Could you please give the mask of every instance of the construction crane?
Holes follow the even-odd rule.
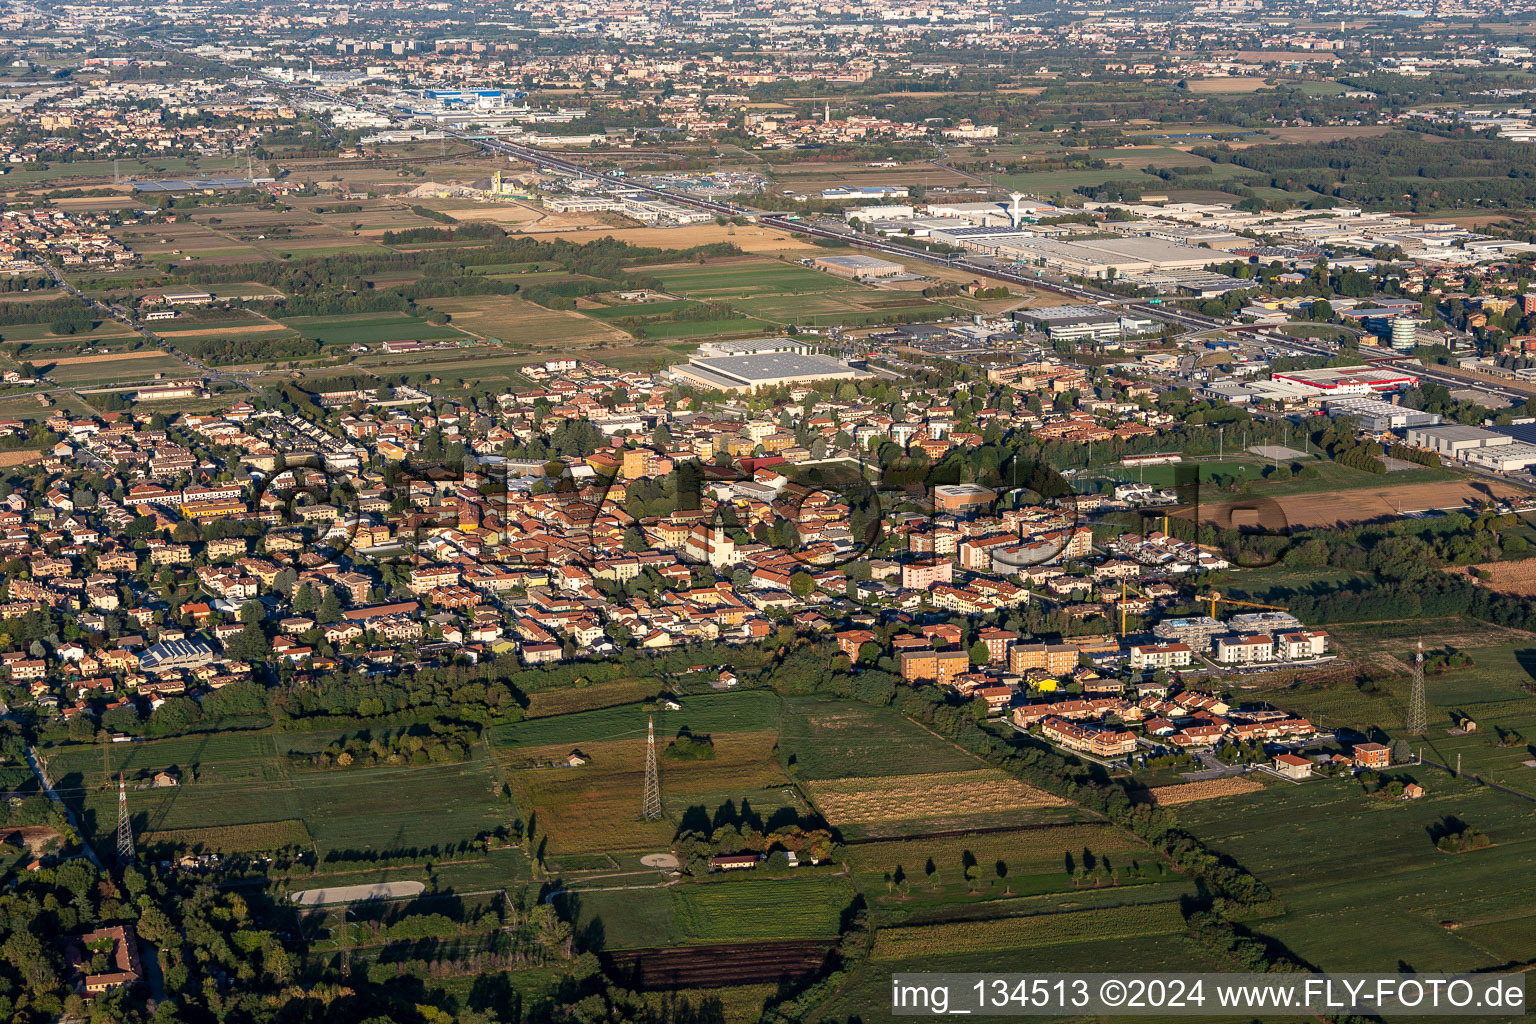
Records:
[[[1196,600],[1209,602],[1210,607],[1209,616],[1214,619],[1216,615],[1216,606],[1218,602],[1246,607],[1259,608],[1271,610],[1288,611],[1285,606],[1230,599],[1215,590],[1205,595],[1197,595]]]
[[[1124,637],[1127,631],[1127,611],[1126,602],[1128,589],[1151,602],[1151,597],[1135,584],[1128,584],[1122,577],[1119,607],[1119,636]]]

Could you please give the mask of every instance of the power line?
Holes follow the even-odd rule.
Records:
[[[642,808],[642,817],[646,820],[659,820],[662,816],[662,809],[655,749],[653,719],[648,719],[645,785]]]
[[[119,812],[117,832],[117,857],[119,866],[125,866],[134,860],[134,848],[132,832],[128,809],[124,775],[119,773]]]
[[[1412,687],[1407,725],[1407,732],[1412,735],[1423,735],[1427,728],[1427,712],[1423,663],[1424,659],[1422,640],[1419,640],[1414,663]]]

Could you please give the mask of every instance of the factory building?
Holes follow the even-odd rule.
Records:
[[[1507,435],[1476,427],[1454,424],[1434,425],[1407,429],[1406,438],[1408,444],[1436,452],[1445,457],[1459,459],[1465,458],[1478,450],[1513,444],[1515,440]]]
[[[896,262],[863,255],[839,255],[833,256],[817,257],[811,261],[813,267],[835,275],[853,280],[862,280],[895,277],[907,273],[906,268],[901,264]]]
[[[854,379],[862,375],[846,363],[826,356],[774,352],[715,357],[695,357],[686,364],[671,367],[670,374],[682,383],[712,390],[750,393],[758,388],[828,380]]]
[[[1150,331],[1156,327],[1156,321],[1149,317],[1117,311],[1107,307],[1092,305],[1065,305],[1018,311],[1013,315],[1016,321],[1046,332],[1051,341],[1064,340],[1072,341],[1117,339]]]
[[[1372,394],[1402,390],[1417,386],[1419,380],[1418,375],[1398,369],[1366,366],[1362,367],[1328,368],[1290,371],[1270,374],[1273,380],[1300,385],[1313,389],[1322,397],[1368,396]]]
[[[1326,412],[1330,417],[1348,416],[1354,418],[1362,430],[1376,433],[1412,427],[1439,425],[1441,417],[1437,414],[1411,409],[1378,399],[1358,397],[1325,400],[1323,404]]]

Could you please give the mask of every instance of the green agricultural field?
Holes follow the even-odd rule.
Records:
[[[653,888],[578,890],[560,898],[575,915],[577,933],[601,936],[600,949],[650,948],[677,944],[796,939],[833,938],[838,934],[841,914],[854,899],[854,888],[845,878],[821,875],[785,878],[725,878]]]
[[[844,856],[865,890],[882,889],[899,874],[911,881],[914,891],[930,884],[926,866],[931,862],[940,881],[963,882],[967,866],[976,865],[981,882],[1002,881],[1004,890],[1015,875],[1033,873],[1060,874],[1070,887],[1079,866],[1089,873],[1103,867],[1103,859],[1109,857],[1111,871],[1136,859],[1153,859],[1153,853],[1128,833],[1103,822],[1023,828],[1011,831],[977,833],[968,835],[863,842],[849,845]]]
[[[780,699],[770,691],[752,689],[731,693],[714,693],[694,695],[682,699],[683,711],[655,711],[657,737],[674,734],[685,726],[696,733],[777,729],[780,721]],[[628,706],[514,723],[492,727],[490,734],[493,744],[500,749],[590,741],[595,738],[622,739],[645,736],[647,713],[638,707]]]
[[[642,272],[660,280],[667,291],[697,299],[715,300],[770,295],[830,293],[870,290],[860,285],[804,267],[766,259],[678,266],[648,267]]]
[[[815,780],[849,777],[888,776],[970,771],[982,766],[981,761],[912,723],[895,710],[861,703],[832,701],[815,698],[788,698],[780,746],[790,770],[798,777]]]
[[[1037,972],[1075,972],[1109,968],[1132,973],[1165,972],[1209,972],[1242,970],[1238,964],[1190,941],[1187,936],[1178,931],[1146,934],[1131,939],[1099,938],[991,952],[943,953],[924,954],[903,960],[871,961],[861,964],[828,1003],[818,1008],[823,1019],[844,1019],[854,1016],[869,1022],[911,1021],[910,1017],[891,1014],[891,975],[900,972],[1004,973]],[[1216,1024],[1251,1024],[1252,1016],[1227,1018],[1210,1016],[1199,1019]],[[1039,1018],[1060,1021],[1084,1018]]]
[[[127,773],[130,805],[136,833],[301,820],[322,856],[332,851],[375,853],[458,843],[508,822],[513,809],[494,793],[498,779],[491,759],[479,745],[470,761],[455,765],[400,766],[328,771],[294,771],[287,756],[288,737],[268,731],[214,733],[150,742],[107,746],[69,745],[47,749],[49,769],[65,798],[81,810],[84,831],[98,842],[109,840],[116,823],[116,788],[102,785],[104,771]],[[163,789],[140,788],[154,772],[174,767],[181,775],[182,785]]]
[[[708,831],[719,822],[749,821],[760,826],[779,820],[797,821],[809,813],[774,756],[779,722],[778,697],[765,691],[685,697],[683,711],[655,713],[664,820],[641,821],[638,806],[643,791],[647,713],[633,705],[532,720],[494,728],[491,735],[520,811],[548,841],[549,855],[644,852],[666,849],[680,827]],[[714,742],[714,758],[683,762],[666,757],[666,745],[685,728],[696,735],[709,734]],[[588,759],[578,767],[554,767],[575,749]]]
[[[687,300],[667,300],[655,302],[614,304],[598,308],[586,308],[582,310],[583,314],[605,322],[611,322],[628,318],[644,319],[675,314],[686,311],[703,308],[701,303]]]
[[[709,337],[732,334],[759,334],[776,329],[774,324],[752,317],[715,316],[708,319],[673,319],[677,314],[686,313],[696,314],[706,308],[702,304],[690,301],[664,301],[666,302],[627,304],[581,310],[583,314],[623,330],[637,338],[656,340]]]
[[[63,365],[56,363],[50,365],[36,358],[32,360],[39,369],[61,384],[66,386],[87,385],[110,385],[153,381],[156,373],[171,377],[188,372],[187,364],[178,358],[152,350],[140,352],[105,355],[98,357],[75,357],[90,360]]]
[[[423,302],[427,307],[450,315],[455,325],[464,331],[481,337],[498,339],[507,346],[532,352],[563,353],[574,347],[588,347],[599,343],[629,341],[627,334],[596,319],[573,311],[552,310],[513,296],[483,295],[429,299]]]
[[[20,324],[0,325],[0,341],[6,342],[41,343],[54,342],[75,347],[94,344],[108,339],[134,337],[132,329],[114,320],[100,320],[90,327],[77,329],[76,333],[65,335],[54,335],[49,324]]]
[[[508,824],[516,812],[506,801],[495,796],[500,778],[483,746],[477,745],[470,761],[451,765],[404,766],[316,772],[292,773],[290,783],[322,856],[329,852],[361,851],[367,853],[448,845],[475,838],[479,834]]]
[[[1536,850],[1536,804],[1421,766],[1394,770],[1393,777],[1415,779],[1429,794],[1416,802],[1370,798],[1353,779],[1317,780],[1303,784],[1274,786],[1243,796],[1182,806],[1178,813],[1185,826],[1220,852],[1229,854],[1267,883],[1285,907],[1284,914],[1248,923],[1252,930],[1279,940],[1305,961],[1324,971],[1481,970],[1509,961],[1501,949],[1481,946],[1462,926],[1484,926],[1531,919],[1536,913],[1536,881],[1527,869]],[[1483,831],[1495,845],[1463,855],[1438,852],[1431,837],[1438,828],[1470,826]]]
[[[843,854],[853,871],[855,882],[871,903],[878,924],[895,924],[943,920],[981,912],[976,905],[985,903],[990,910],[1005,914],[1029,898],[1058,894],[1070,900],[1099,897],[1100,892],[1128,893],[1131,888],[1152,884],[1179,887],[1185,883],[1152,852],[1126,833],[1106,824],[1084,823],[1022,827],[1014,830],[928,838],[852,843]]]
[[[346,346],[354,344],[374,345],[388,341],[461,339],[465,334],[449,326],[433,324],[419,318],[403,314],[368,313],[347,315],[291,317],[278,322],[306,337],[319,339],[325,346]]]
[[[723,879],[709,883],[674,887],[670,892],[674,915],[683,933],[691,939],[720,942],[835,937],[839,931],[841,914],[854,899],[854,887],[843,877],[811,876],[803,878],[775,879]]]

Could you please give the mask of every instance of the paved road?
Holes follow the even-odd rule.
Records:
[[[250,375],[232,374],[215,369],[172,346],[164,339],[134,319],[107,305],[80,292],[52,265],[44,261],[43,265],[56,284],[62,291],[89,306],[104,318],[114,320],[125,325],[166,353],[179,359],[204,379],[208,381],[224,381],[237,384],[247,390],[253,390],[248,381]]]
[[[106,871],[95,850],[85,839],[84,834],[73,812],[57,793],[42,766],[42,760],[35,747],[29,746],[27,753],[27,760],[39,781],[44,793],[64,810],[67,819],[79,836],[84,855],[101,871]]]

